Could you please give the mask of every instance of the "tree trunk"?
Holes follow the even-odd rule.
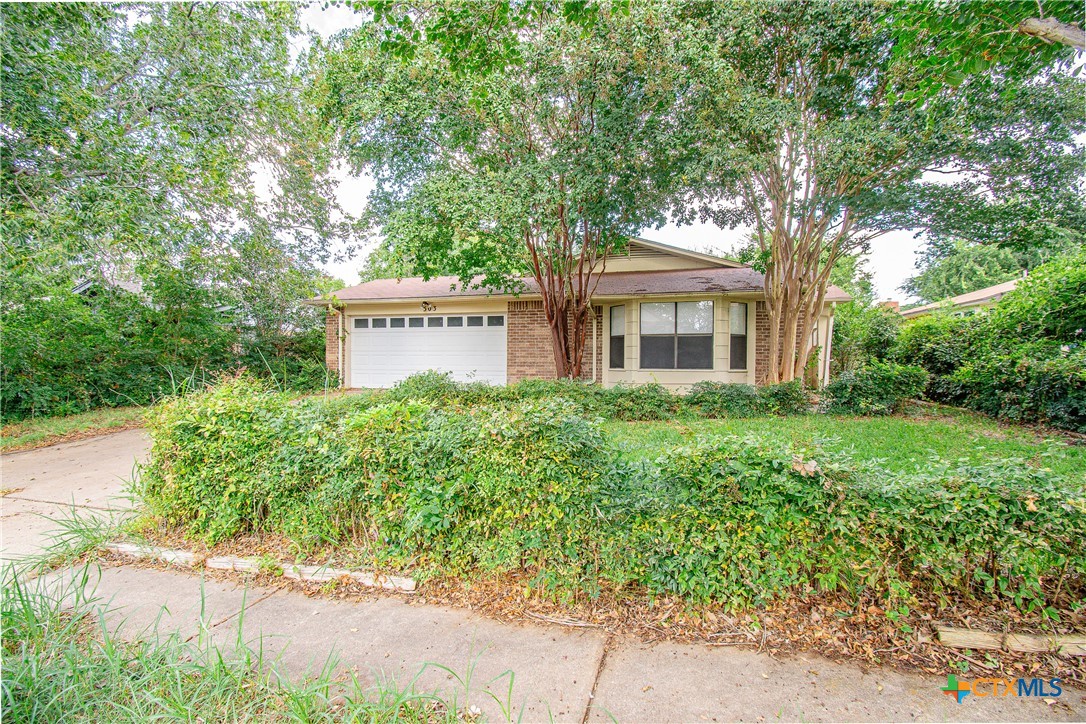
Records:
[[[566,224],[560,224],[550,245],[550,253],[540,253],[541,245],[533,244],[533,230],[526,230],[525,239],[529,251],[533,275],[542,296],[544,312],[551,331],[552,348],[557,378],[579,379],[583,376],[588,317],[592,312],[591,300],[606,263],[606,255],[612,248],[610,243],[599,245],[599,233],[585,223],[579,250]],[[534,233],[541,236],[537,228]]]
[[[568,308],[569,300],[563,289],[547,285],[536,274],[536,281],[540,288],[544,313],[551,333],[551,344],[557,378],[569,377],[573,374],[572,367]]]
[[[1054,18],[1029,18],[1021,21],[1017,27],[1019,32],[1026,35],[1039,38],[1047,42],[1061,44],[1073,47],[1079,50],[1086,50],[1086,31],[1074,25],[1061,22]]]

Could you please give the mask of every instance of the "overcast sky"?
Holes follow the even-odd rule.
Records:
[[[922,241],[914,238],[914,231],[891,232],[873,241],[871,251],[867,256],[867,267],[872,274],[876,293],[879,299],[907,299],[898,288],[909,277],[915,273],[916,252],[922,247]],[[744,229],[722,229],[712,224],[697,224],[679,227],[670,224],[659,229],[649,228],[642,231],[641,237],[685,248],[707,251],[714,250],[726,254],[745,237],[748,231]],[[326,37],[359,23],[360,16],[342,5],[323,8],[318,5],[311,5],[301,12],[302,21],[315,31]],[[344,172],[338,175],[340,180],[336,198],[346,212],[356,216],[363,210],[371,185],[369,179],[353,177]],[[350,284],[357,284],[364,257],[363,253],[357,256],[328,263],[323,267],[330,273]]]

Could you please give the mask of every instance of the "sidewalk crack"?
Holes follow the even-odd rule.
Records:
[[[245,612],[247,612],[257,605],[261,603],[282,590],[282,588],[276,588],[247,604],[241,610],[234,612],[207,626],[204,630],[208,632]],[[185,642],[190,642],[203,632],[198,632],[191,635]]]
[[[581,724],[587,724],[592,712],[593,707],[600,678],[606,665],[607,658],[614,640],[614,634],[609,633],[605,639],[602,652],[599,660],[581,722]]]

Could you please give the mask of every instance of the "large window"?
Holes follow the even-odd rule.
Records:
[[[641,369],[713,369],[713,301],[696,302],[660,303],[641,303],[640,308],[640,329]]]
[[[611,306],[610,311],[610,326],[609,365],[611,369],[623,369],[625,360],[625,306]]]
[[[747,303],[730,303],[730,358],[729,367],[733,370],[747,370],[747,337],[748,307]]]

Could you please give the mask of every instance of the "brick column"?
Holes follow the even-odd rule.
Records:
[[[329,371],[338,376],[339,372],[340,352],[341,347],[340,342],[340,313],[333,310],[328,310],[326,317],[326,321],[325,330],[326,334],[325,357],[326,365]],[[339,386],[343,386],[343,381],[339,379]]]

